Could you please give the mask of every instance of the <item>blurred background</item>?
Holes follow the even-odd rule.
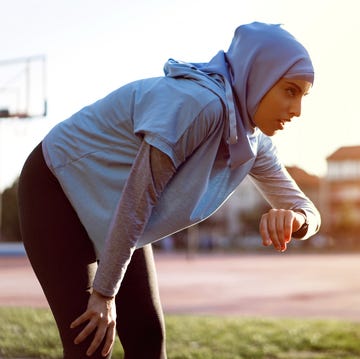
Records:
[[[359,232],[360,198],[360,141],[358,133],[359,124],[357,107],[360,78],[359,30],[357,24],[357,1],[304,0],[295,4],[284,0],[222,1],[132,0],[105,0],[100,3],[93,0],[65,0],[58,2],[39,0],[1,0],[2,18],[0,25],[0,225],[2,242],[21,241],[17,220],[16,195],[17,178],[27,155],[51,127],[86,105],[97,100],[127,82],[146,77],[161,76],[163,64],[170,57],[184,61],[197,62],[210,60],[220,49],[227,50],[236,27],[241,24],[256,21],[280,23],[297,37],[309,50],[316,70],[316,80],[310,95],[304,101],[302,115],[274,138],[281,157],[298,184],[315,203],[322,213],[323,225],[318,237],[303,243],[296,243],[295,247],[317,250],[358,250],[360,246]],[[249,181],[245,181],[226,205],[210,219],[192,230],[181,233],[158,244],[159,249],[172,250],[187,248],[201,250],[256,250],[260,245],[257,233],[258,219],[267,206]]]

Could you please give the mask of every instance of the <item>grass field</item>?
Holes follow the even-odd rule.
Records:
[[[347,359],[360,358],[360,323],[327,320],[269,319],[188,316],[166,316],[168,352],[169,359],[328,359]],[[50,311],[46,309],[4,308],[0,309],[0,358],[61,358],[61,348],[56,328]],[[114,350],[113,359],[122,358],[122,350],[118,341]]]

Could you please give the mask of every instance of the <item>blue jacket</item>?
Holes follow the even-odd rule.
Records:
[[[311,202],[300,190],[287,173],[277,157],[276,150],[270,138],[255,129],[249,137],[252,156],[236,168],[229,167],[229,147],[227,142],[229,135],[229,97],[226,91],[225,80],[220,76],[210,76],[187,65],[181,66],[177,63],[168,63],[167,76],[142,80],[127,84],[57,125],[43,140],[43,149],[46,162],[59,181],[94,243],[98,255],[102,252],[111,221],[133,162],[142,140],[166,153],[172,160],[178,171],[166,188],[153,212],[143,235],[137,242],[137,247],[153,242],[207,218],[221,206],[249,173],[273,207],[292,209],[300,208],[306,211],[310,224],[306,238],[315,233],[320,223],[319,214]]]

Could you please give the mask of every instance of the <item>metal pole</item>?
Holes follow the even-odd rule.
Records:
[[[43,99],[44,103],[43,112],[43,117],[46,117],[47,115],[47,85],[46,68],[46,56],[43,56],[43,62],[42,60],[43,65],[42,69],[43,75]]]
[[[0,241],[2,241],[2,190],[0,187]]]
[[[2,183],[1,179],[2,169],[2,149],[0,144],[0,242],[2,239],[2,190]],[[2,131],[1,126],[2,128],[2,122],[0,118],[0,135],[1,143],[3,143],[2,139],[1,138],[3,132]]]
[[[188,259],[192,259],[195,255],[197,252],[198,247],[199,243],[199,228],[197,224],[195,224],[187,229],[187,257]]]
[[[29,112],[30,97],[30,59],[28,58],[26,62],[26,66],[25,81],[26,94],[25,113],[28,118],[30,111]]]

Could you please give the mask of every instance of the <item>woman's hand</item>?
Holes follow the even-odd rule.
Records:
[[[89,299],[87,310],[71,324],[70,328],[74,328],[88,321],[88,323],[75,339],[73,343],[78,344],[85,340],[88,336],[96,330],[93,340],[86,353],[90,357],[97,349],[102,342],[104,338],[106,338],[104,346],[102,350],[102,356],[107,356],[110,352],[114,343],[116,326],[116,314],[115,299],[111,297],[106,297],[95,291],[94,290]]]
[[[305,218],[303,214],[296,212],[292,210],[276,209],[271,209],[266,213],[262,215],[260,222],[259,228],[263,243],[263,245],[268,246],[272,244],[279,251],[283,252],[287,249],[287,245],[291,239],[292,233],[300,229],[305,222]]]

